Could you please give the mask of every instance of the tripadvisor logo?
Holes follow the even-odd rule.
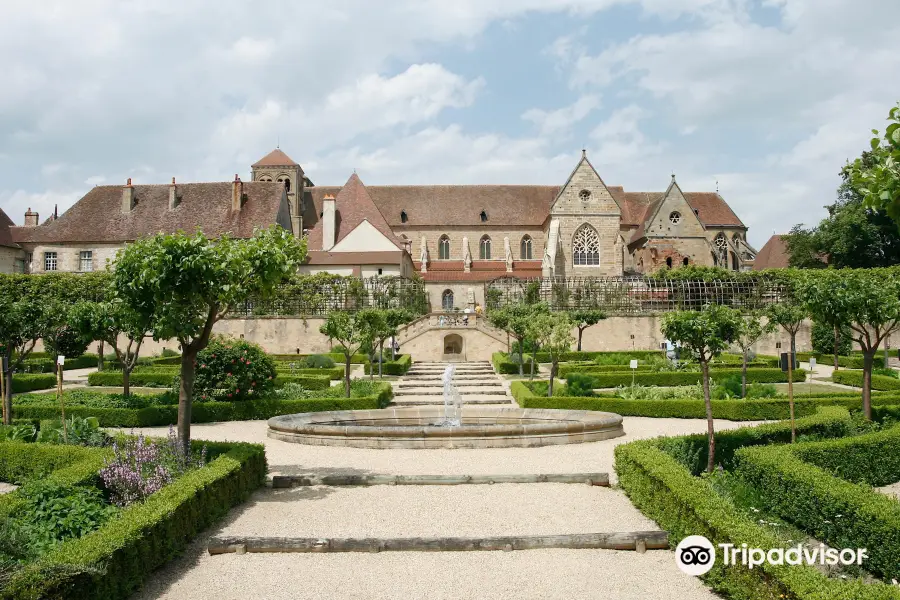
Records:
[[[868,558],[867,550],[863,548],[847,548],[843,549],[829,548],[822,544],[818,547],[806,547],[801,544],[788,548],[775,548],[767,550],[759,548],[750,548],[747,544],[737,545],[724,543],[717,546],[721,550],[724,567],[740,564],[751,569],[767,563],[773,565],[848,565],[861,565],[864,559]],[[688,536],[679,543],[676,549],[676,562],[679,568],[687,574],[695,576],[703,575],[712,569],[716,560],[716,551],[712,543],[703,536]]]

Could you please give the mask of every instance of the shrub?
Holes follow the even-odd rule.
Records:
[[[814,352],[820,354],[825,358],[834,354],[834,327],[814,320],[811,330],[811,344]],[[838,355],[849,355],[852,349],[852,345],[853,333],[849,325],[845,325],[839,328],[839,336]]]
[[[65,437],[61,420],[50,420],[41,422],[37,438],[37,442],[45,443],[100,447],[107,445],[111,438],[99,426],[99,421],[93,417],[84,418],[74,415],[66,419]]]
[[[633,374],[630,370],[618,372],[593,372],[578,368],[573,369],[562,366],[560,370],[560,377],[564,377],[573,372],[579,372],[591,375],[594,379],[594,388],[610,388],[634,384],[665,386],[691,385],[700,382],[701,378],[700,371],[637,372]],[[747,371],[747,379],[748,383],[756,382],[767,383],[787,382],[787,374],[779,369],[767,368],[758,368]],[[741,374],[741,369],[712,369],[710,375],[713,380],[718,381]],[[806,371],[797,368],[794,372],[794,382],[804,381],[806,377]]]
[[[35,390],[50,389],[56,387],[56,375],[52,374],[15,374],[12,379],[12,391],[17,394],[24,393]]]
[[[567,375],[566,384],[569,395],[580,397],[590,397],[594,396],[592,384],[592,378],[582,374],[575,373]]]
[[[267,395],[274,389],[274,379],[277,374],[274,362],[263,350],[260,346],[247,341],[216,337],[210,341],[209,345],[197,355],[196,378],[194,384],[195,397],[222,398],[239,401]]]
[[[838,370],[833,372],[831,379],[836,383],[857,387],[862,387],[863,379],[863,372],[852,370]],[[873,374],[871,380],[871,386],[873,390],[896,390],[900,389],[900,380],[893,377]]]
[[[777,390],[773,384],[754,383],[748,386],[746,397],[747,399],[762,398],[773,398],[777,396]]]
[[[67,325],[63,325],[56,330],[53,335],[49,336],[44,339],[45,344],[52,357],[58,355],[62,355],[66,357],[77,357],[83,355],[91,342],[80,335],[77,331]]]
[[[26,373],[55,373],[57,364],[55,358],[29,358],[23,361],[22,370]],[[69,370],[96,367],[98,363],[98,356],[93,354],[85,354],[72,358],[67,357],[63,366],[64,371]]]
[[[335,365],[335,361],[329,356],[317,354],[307,356],[304,360],[304,363],[307,368],[315,369],[326,368],[333,368]]]
[[[171,387],[177,374],[175,371],[147,371],[135,370],[130,377],[130,382],[131,386],[140,387]],[[121,371],[102,371],[88,374],[88,386],[104,386],[121,387],[123,384],[123,375]]]
[[[897,379],[900,378],[900,372],[894,369],[890,368],[878,367],[874,367],[872,372],[877,375],[889,377]]]
[[[742,398],[742,380],[740,375],[735,374],[721,379],[715,382],[716,384],[713,388],[712,398],[717,399]]]
[[[382,374],[387,375],[400,376],[405,374],[410,368],[412,364],[411,355],[398,355],[397,360],[395,361],[387,361],[382,366]],[[377,375],[378,369],[378,365],[366,364],[364,368],[366,374],[369,374],[374,371]]]

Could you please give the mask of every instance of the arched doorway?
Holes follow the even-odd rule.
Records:
[[[443,339],[443,354],[444,360],[448,360],[452,361],[457,360],[464,360],[463,351],[463,338],[458,334],[448,334]]]

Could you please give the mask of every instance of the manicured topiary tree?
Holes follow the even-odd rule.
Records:
[[[145,338],[150,334],[152,315],[132,310],[125,304],[117,299],[109,302],[80,302],[73,306],[68,315],[69,325],[86,339],[102,341],[114,350],[117,360],[121,363],[123,371],[123,392],[126,397],[130,395],[130,376],[137,364],[142,344]]]
[[[529,335],[544,351],[550,354],[551,367],[549,376],[548,395],[552,397],[555,379],[561,354],[568,351],[571,346],[571,331],[574,324],[568,313],[537,313],[530,323]]]
[[[734,343],[740,347],[742,354],[742,367],[741,398],[746,397],[747,389],[747,369],[748,357],[751,347],[759,341],[764,336],[774,331],[776,327],[775,323],[768,321],[763,321],[761,315],[754,313],[743,316],[740,332]]]
[[[236,239],[226,235],[214,240],[199,232],[192,235],[182,233],[142,238],[128,245],[118,253],[115,263],[114,288],[117,295],[131,310],[152,317],[154,339],[178,339],[182,351],[181,362],[177,435],[185,450],[189,450],[191,414],[197,354],[208,345],[214,325],[232,309],[252,297],[266,299],[281,282],[291,276],[305,257],[307,242],[298,240],[289,232],[277,226],[257,232],[250,239]]]
[[[875,355],[880,345],[891,333],[900,330],[900,272],[895,268],[879,269],[861,269],[821,270],[805,272],[798,279],[795,293],[813,315],[830,314],[849,324],[864,356],[862,397],[864,414],[867,421],[872,419],[871,398],[871,378]]]
[[[582,351],[582,339],[584,330],[590,326],[594,325],[607,318],[607,315],[602,311],[598,309],[580,309],[571,312],[571,319],[578,330],[577,341],[577,351]]]
[[[661,328],[663,335],[691,354],[701,364],[702,384],[706,409],[709,445],[707,471],[712,472],[715,465],[715,436],[710,394],[709,362],[718,356],[736,340],[740,333],[742,326],[741,314],[736,310],[720,305],[708,305],[699,311],[677,311],[666,314],[663,318]]]
[[[810,315],[807,307],[794,299],[790,299],[770,306],[767,311],[767,317],[769,321],[781,327],[790,336],[790,348],[788,364],[788,394],[792,435],[792,442],[796,442],[795,415],[793,392],[793,373],[796,354],[796,337],[804,320]]]
[[[366,321],[365,315],[355,314],[342,311],[333,311],[328,314],[325,322],[320,328],[320,332],[325,335],[333,342],[337,344],[345,360],[345,372],[344,377],[345,397],[349,398],[351,394],[350,376],[352,356],[358,352],[364,346],[372,343],[371,330]]]

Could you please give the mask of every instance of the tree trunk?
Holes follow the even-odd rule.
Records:
[[[351,370],[351,353],[345,353],[345,374],[344,378],[345,388],[345,397],[350,399],[351,395],[351,386],[350,382],[351,380],[350,376]]]
[[[872,420],[871,397],[871,381],[874,358],[877,348],[872,349],[864,349],[863,382],[862,399],[864,418],[869,421]]]
[[[554,383],[554,379],[556,374],[557,368],[557,360],[552,358],[551,366],[549,383],[548,388],[548,398],[553,396]]]
[[[123,394],[126,398],[130,396],[130,378],[131,370],[126,364],[123,369]]]
[[[379,373],[378,374],[380,379],[383,378],[383,367],[382,369],[383,360],[379,361],[378,369]],[[381,340],[379,346],[379,356],[383,358],[383,346],[385,340]],[[393,343],[391,347],[392,351],[392,360],[396,360],[396,357],[393,345]]]
[[[6,368],[4,371],[4,381],[5,387],[3,397],[3,425],[11,425],[12,401],[12,389],[13,385],[12,370],[12,345],[7,345],[6,356]]]
[[[712,473],[715,466],[715,448],[714,425],[710,394],[709,369],[708,360],[701,360],[702,382],[707,419],[708,433],[708,455],[707,472]]]
[[[795,413],[793,391],[793,378],[794,356],[793,352],[794,344],[794,337],[792,334],[791,339],[791,345],[792,351],[789,356],[788,365],[788,391],[791,428],[791,443],[796,443]]]
[[[840,341],[840,330],[838,326],[834,326],[834,334],[833,359],[834,361],[833,366],[835,371],[839,369],[839,360],[838,360]]]
[[[579,326],[578,330],[577,351],[581,352],[582,350],[582,342],[583,328]]]
[[[532,357],[532,361],[530,367],[530,380],[533,381],[534,379],[535,370],[536,366],[536,360],[537,348],[536,344],[533,348]]]
[[[184,344],[181,360],[177,431],[178,438],[187,457],[190,453],[190,431],[193,387],[195,376],[197,351],[189,351]]]
[[[104,360],[105,342],[101,339],[98,345],[98,371],[104,371]]]
[[[745,347],[742,354],[742,388],[741,397],[746,399],[747,389],[747,375],[748,351]]]
[[[524,375],[524,351],[523,344],[521,339],[518,340],[519,344],[519,373],[520,377]]]

